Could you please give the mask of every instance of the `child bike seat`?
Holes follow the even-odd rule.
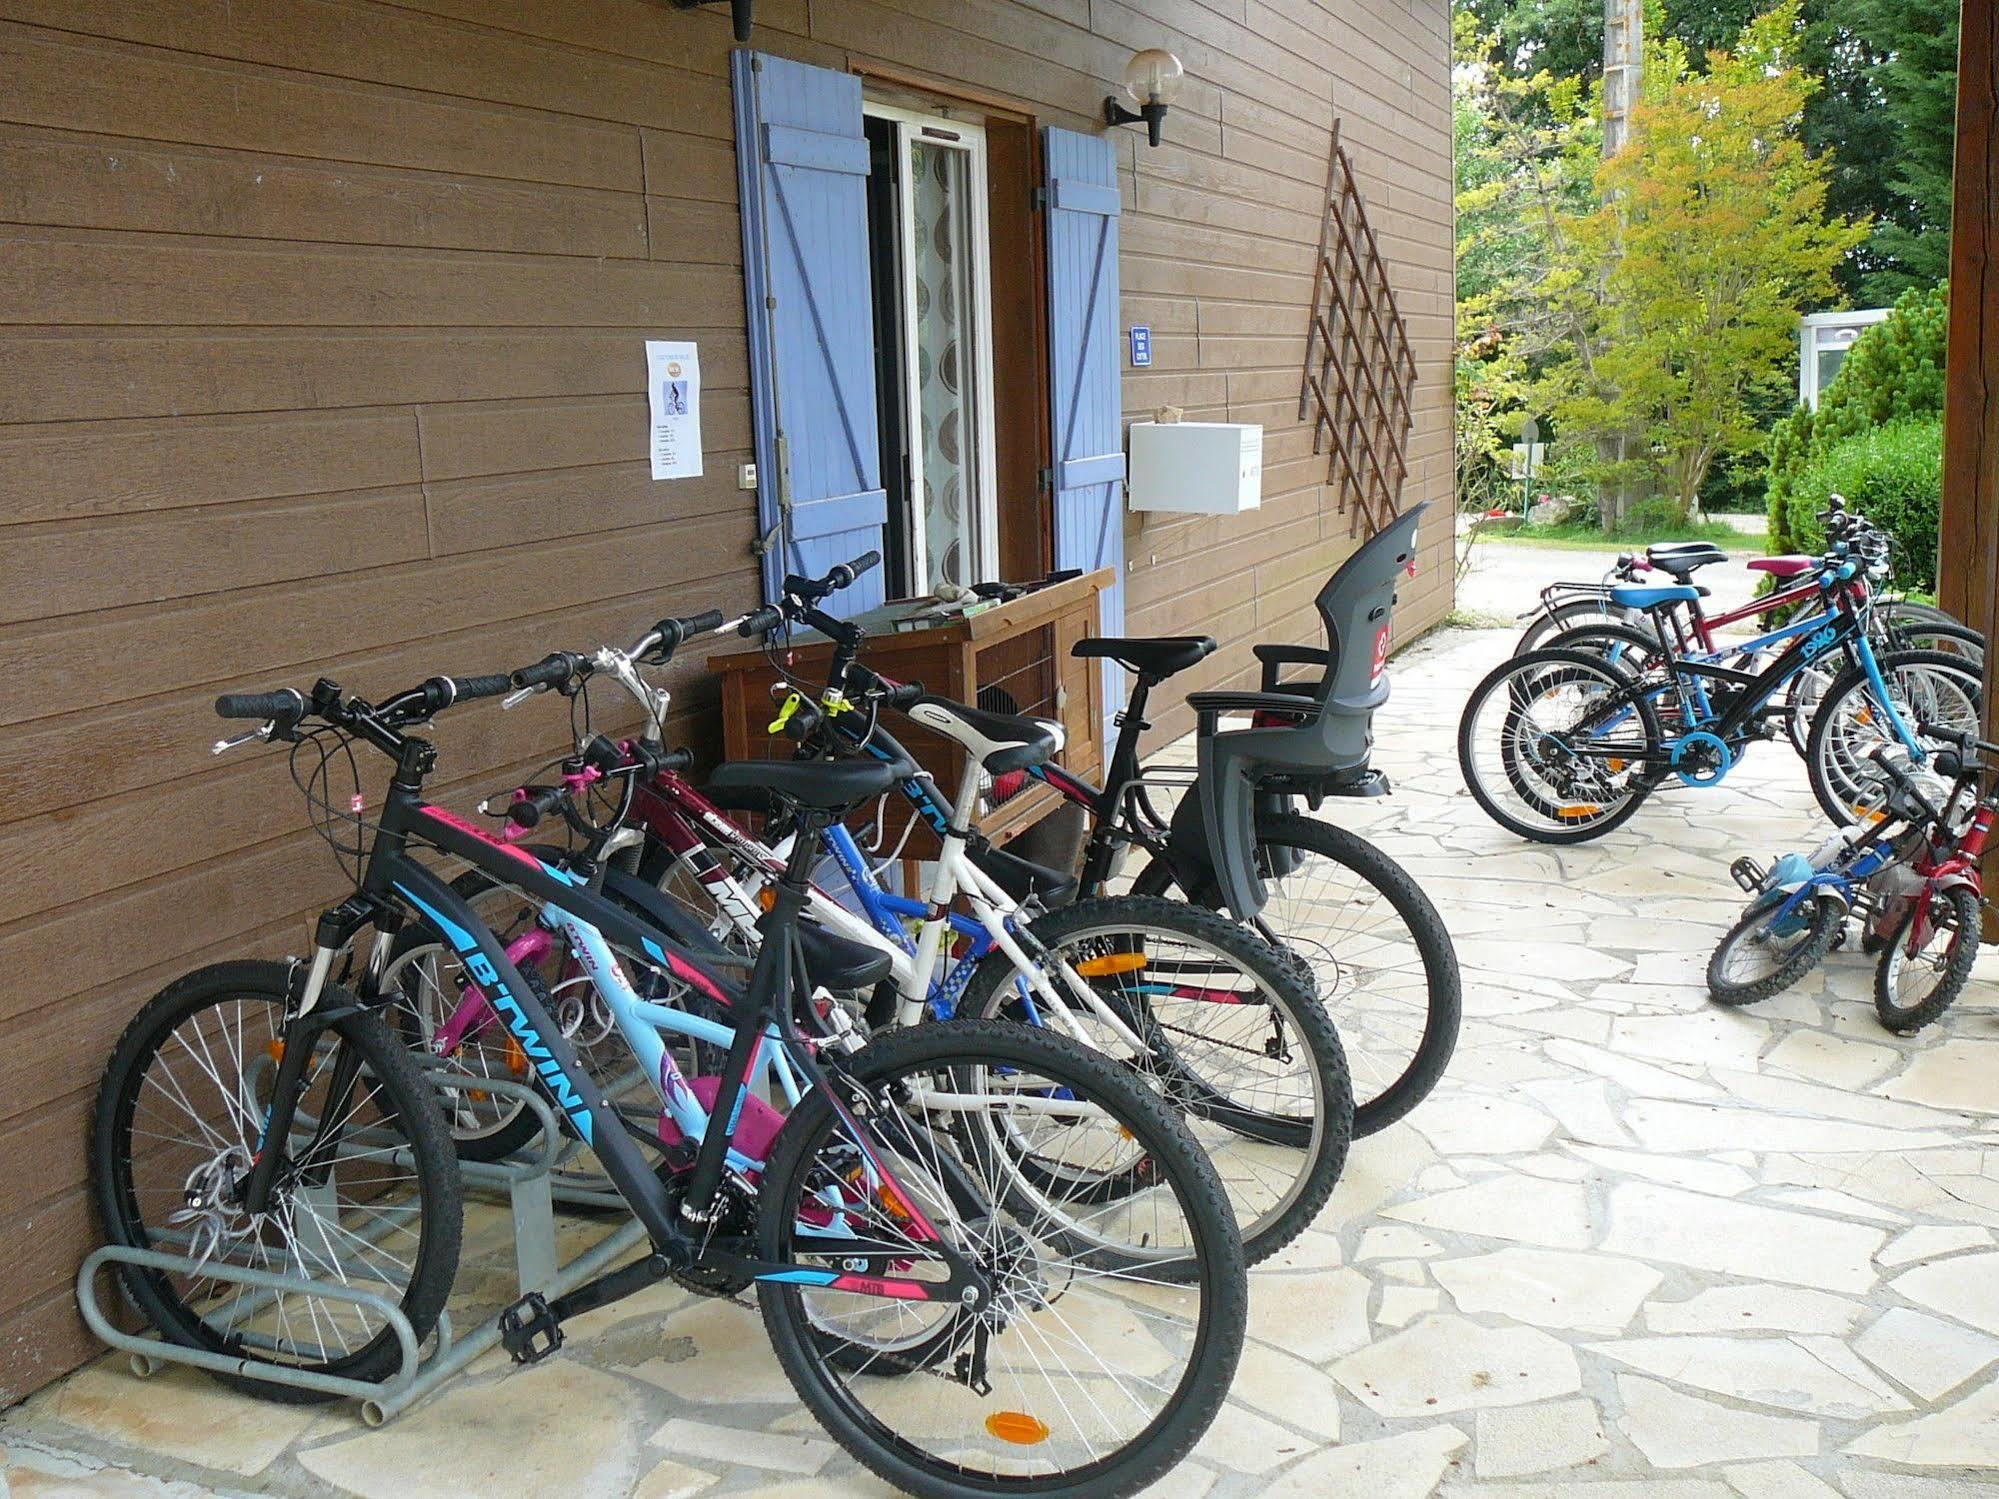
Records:
[[[1689,602],[1699,598],[1704,590],[1685,584],[1655,586],[1629,585],[1612,585],[1609,590],[1609,597],[1613,604],[1621,608],[1645,610],[1672,603]]]
[[[1242,920],[1262,909],[1268,895],[1255,860],[1255,810],[1258,788],[1274,785],[1310,793],[1365,773],[1371,749],[1371,714],[1387,697],[1386,663],[1397,582],[1413,565],[1416,531],[1427,505],[1419,503],[1364,543],[1330,578],[1315,600],[1328,638],[1324,649],[1286,646],[1259,648],[1267,690],[1196,693],[1187,700],[1197,715],[1199,789],[1219,891],[1226,908]],[[1323,666],[1317,682],[1277,683],[1276,674],[1285,662]],[[1267,726],[1221,732],[1222,714],[1246,713]]]
[[[1108,658],[1143,676],[1159,681],[1190,667],[1217,650],[1217,641],[1207,636],[1149,638],[1107,637],[1081,639],[1072,647],[1072,656],[1079,658]]]
[[[1061,725],[1041,719],[985,711],[926,693],[911,701],[905,710],[912,719],[965,747],[992,774],[1031,768],[1053,760],[1061,751],[1065,737]]]
[[[1815,559],[1800,553],[1751,559],[1746,565],[1749,570],[1763,572],[1778,578],[1790,578],[1800,576],[1813,570],[1817,564]]]

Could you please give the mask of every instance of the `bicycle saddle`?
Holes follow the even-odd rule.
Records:
[[[1662,586],[1614,585],[1609,589],[1609,598],[1617,607],[1644,610],[1664,604],[1692,601],[1705,592],[1686,583]]]
[[[814,985],[834,990],[868,990],[890,976],[893,970],[893,960],[887,952],[841,936],[808,919],[799,921],[797,929],[799,948],[808,977]]]
[[[1104,637],[1079,639],[1072,648],[1072,656],[1079,658],[1109,658],[1140,675],[1162,680],[1194,665],[1217,650],[1217,642],[1210,636],[1147,637]]]
[[[1749,570],[1764,572],[1778,578],[1790,578],[1800,576],[1813,570],[1817,565],[1816,559],[1799,553],[1751,559],[1746,565]]]
[[[1647,548],[1647,557],[1651,565],[1669,574],[1680,584],[1686,584],[1694,571],[1701,567],[1725,560],[1726,554],[1719,548],[1710,543],[1658,544]]]
[[[792,805],[815,810],[839,811],[884,793],[912,771],[906,762],[888,763],[871,760],[809,761],[746,760],[723,763],[715,768],[707,784],[720,791],[763,790]]]
[[[1052,721],[985,711],[926,693],[911,702],[905,710],[912,719],[963,746],[993,775],[1045,764],[1061,752],[1064,740],[1063,729]]]

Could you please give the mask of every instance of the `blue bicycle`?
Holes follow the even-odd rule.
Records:
[[[1920,763],[1929,749],[1911,726],[1925,720],[1952,728],[1977,727],[1983,686],[1962,657],[1921,650],[1876,651],[1870,637],[1873,603],[1866,575],[1869,559],[1841,545],[1822,558],[1817,576],[1825,607],[1762,638],[1759,656],[1744,666],[1689,649],[1676,614],[1700,597],[1693,585],[1612,587],[1613,603],[1647,618],[1649,630],[1601,625],[1595,649],[1546,648],[1513,658],[1491,672],[1473,692],[1459,724],[1459,764],[1475,801],[1503,827],[1538,842],[1575,843],[1601,836],[1626,822],[1651,793],[1669,781],[1702,789],[1724,781],[1752,742],[1776,737],[1797,705],[1779,701],[1805,672],[1827,672],[1833,680],[1814,707],[1806,761],[1815,796],[1836,823],[1853,823],[1869,803],[1881,774],[1871,752],[1891,741]]]

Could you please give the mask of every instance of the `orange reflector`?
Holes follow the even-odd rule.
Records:
[[[282,1063],[286,1043],[281,1039],[272,1039],[266,1043],[267,1054],[273,1063]]]
[[[528,1070],[528,1060],[524,1050],[519,1041],[509,1033],[506,1038],[506,1060],[510,1071],[517,1077],[525,1076]]]
[[[1050,1434],[1050,1429],[1044,1422],[1026,1413],[1014,1411],[1000,1411],[987,1416],[984,1425],[990,1434],[1001,1440],[1018,1445],[1033,1445],[1045,1441]]]
[[[1600,804],[1571,804],[1559,807],[1558,814],[1562,817],[1585,817],[1599,815],[1603,810]]]
[[[1096,977],[1133,972],[1144,968],[1148,961],[1144,953],[1113,953],[1085,959],[1075,965],[1077,973],[1084,977]]]

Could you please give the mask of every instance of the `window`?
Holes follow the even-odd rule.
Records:
[[[944,583],[963,585],[998,576],[998,554],[986,138],[981,125],[869,101],[865,105],[870,161],[868,202],[882,480],[889,497],[888,545],[893,589],[905,595],[930,593]]]
[[[1866,328],[1887,318],[1887,308],[1808,315],[1801,320],[1799,399],[1804,404],[1816,410],[1821,396],[1831,384],[1852,345]]]

